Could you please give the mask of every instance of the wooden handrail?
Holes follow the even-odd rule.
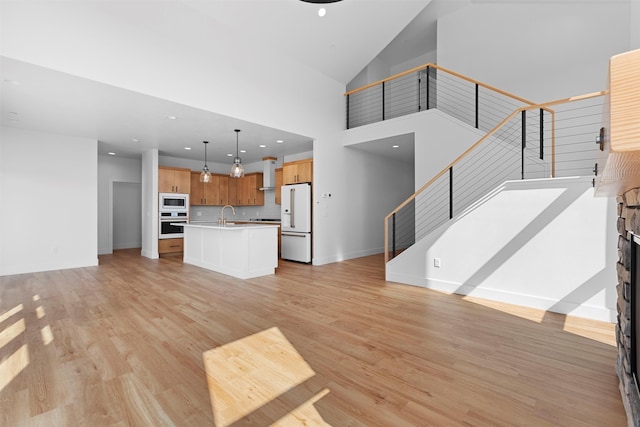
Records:
[[[467,81],[495,92],[517,100],[526,104],[533,105],[534,102],[510,93],[474,79],[432,63],[426,63],[426,64],[395,74],[391,76],[366,85],[352,90],[345,93],[344,96],[351,95],[382,84],[382,83],[396,79],[417,71],[424,69],[428,67],[437,69]]]
[[[552,114],[552,177],[555,177],[555,111],[548,107],[567,103],[579,101],[606,95],[608,91],[604,90],[602,91],[589,93],[583,95],[560,99],[540,104],[534,104],[518,108],[514,111],[480,139],[466,150],[403,202],[386,216],[384,226],[385,263],[389,262],[388,245],[388,225],[389,219],[407,205],[451,168],[457,164],[476,148],[499,130],[503,126],[523,111],[542,109]]]

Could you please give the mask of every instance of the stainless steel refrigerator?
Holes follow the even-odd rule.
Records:
[[[285,185],[281,187],[281,258],[283,259],[307,263],[311,263],[311,185],[307,183],[301,184]]]

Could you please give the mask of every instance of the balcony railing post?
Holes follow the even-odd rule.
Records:
[[[349,107],[350,95],[347,95],[346,98],[346,129],[349,129],[350,124],[349,123]]]
[[[479,86],[476,82],[475,87],[475,128],[479,129]]]
[[[382,121],[386,120],[385,119],[385,83],[383,80],[382,85]]]
[[[454,197],[453,188],[453,167],[450,167],[449,170],[449,219],[453,219],[453,195]]]
[[[521,135],[522,143],[521,141],[522,146],[521,153],[521,179],[525,180],[525,160],[526,138],[526,110],[521,111],[522,123],[522,130]]]
[[[539,157],[540,160],[544,160],[544,111],[541,107],[540,112],[540,126],[539,133],[540,131],[539,140],[539,144],[540,148]]]
[[[392,216],[392,257],[395,258],[396,256],[396,214],[395,212]]]

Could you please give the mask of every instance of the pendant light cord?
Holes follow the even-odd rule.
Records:
[[[236,135],[236,158],[240,157],[239,156],[239,147],[238,143],[239,135],[240,130],[239,129],[235,129]]]

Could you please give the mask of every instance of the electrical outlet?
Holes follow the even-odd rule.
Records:
[[[434,267],[436,268],[440,268],[441,266],[441,259],[439,258],[434,258]]]

